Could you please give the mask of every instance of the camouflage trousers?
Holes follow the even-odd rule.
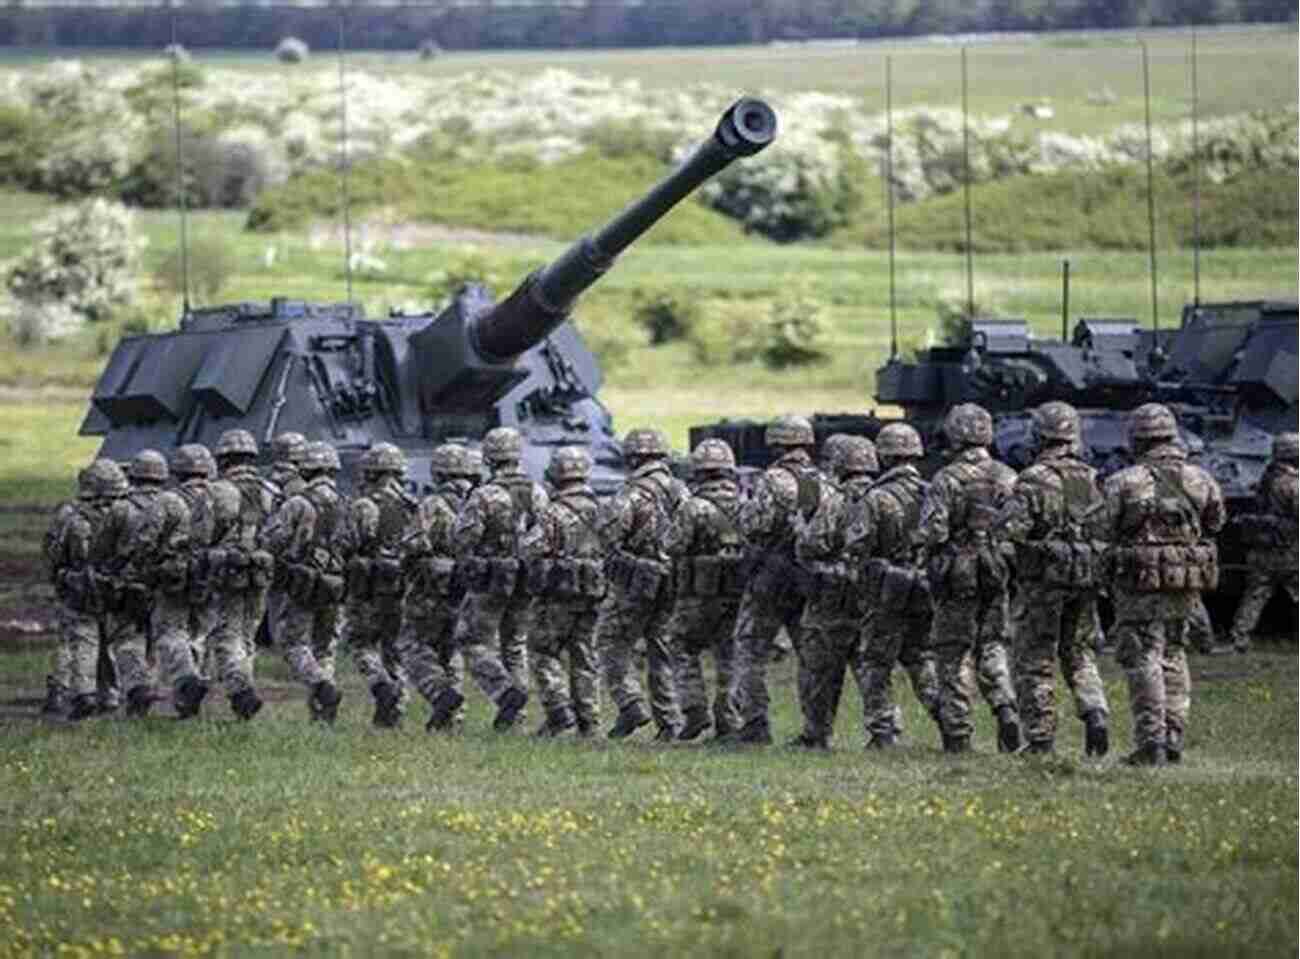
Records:
[[[407,697],[407,675],[401,664],[397,643],[401,631],[403,610],[400,599],[388,601],[377,600],[372,602],[349,601],[343,619],[342,636],[349,649],[356,669],[371,691],[378,683],[387,683],[396,688],[399,694],[398,713],[403,711]]]
[[[940,722],[943,733],[948,736],[969,738],[974,730],[970,709],[977,689],[994,712],[1004,706],[1016,707],[1016,699],[1009,671],[1005,643],[1007,631],[1007,594],[999,593],[993,596],[964,600],[947,599],[937,602],[931,632],[931,645],[934,651],[940,687]]]
[[[767,682],[767,667],[772,658],[774,640],[782,627],[786,628],[799,661],[799,669],[803,669],[802,618],[806,599],[793,589],[761,593],[751,588],[746,590],[737,614],[735,632],[735,663],[729,696],[739,711],[742,725],[767,722],[770,701]],[[807,682],[801,675],[800,684]]]
[[[833,733],[836,716],[846,677],[851,668],[865,707],[867,698],[861,662],[861,623],[856,617],[829,617],[805,614],[797,650],[800,659],[799,694],[804,721],[803,739],[829,744]]]
[[[637,642],[644,639],[650,711],[658,729],[676,731],[683,725],[676,684],[674,657],[669,647],[667,628],[674,598],[666,587],[654,601],[629,598],[621,587],[611,587],[611,591],[601,603],[596,629],[596,646],[602,661],[605,684],[612,700],[621,713],[645,702],[634,661]]]
[[[455,645],[456,609],[439,599],[418,597],[408,592],[405,611],[394,648],[397,659],[412,684],[424,699],[432,704],[445,690],[453,689],[460,693],[462,684],[460,657]],[[461,710],[457,710],[455,721],[459,719]]]
[[[902,733],[902,712],[893,700],[892,681],[895,664],[902,666],[908,676],[914,696],[938,724],[940,719],[940,690],[935,659],[929,647],[932,616],[870,616],[863,627],[859,658],[854,667],[864,701],[864,721],[869,735],[897,735]]]
[[[61,634],[51,655],[50,670],[46,677],[47,693],[47,701],[53,701],[61,711],[66,705],[65,701],[71,690],[71,668],[72,664],[71,649]]]
[[[114,708],[120,704],[120,689],[128,692],[137,687],[151,687],[152,677],[147,656],[147,633],[135,619],[115,614],[104,614],[99,618],[65,609],[60,625],[62,635],[69,648],[69,667],[71,692],[74,696],[97,695],[102,708]]]
[[[218,683],[229,697],[254,690],[253,663],[250,652],[254,645],[253,638],[265,613],[266,603],[266,590],[253,590],[217,593],[210,608],[214,624],[208,637],[206,652],[211,661],[210,677]]]
[[[306,607],[291,599],[284,604],[275,632],[282,656],[293,678],[309,688],[321,682],[335,682],[335,658],[341,630],[340,607],[335,604]]]
[[[100,655],[101,627],[100,619],[97,615],[74,611],[66,606],[61,606],[58,615],[58,628],[68,690],[74,696],[98,695],[102,705],[103,701],[102,693],[108,691],[101,688],[98,664]]]
[[[1117,644],[1117,661],[1126,672],[1136,747],[1167,746],[1181,750],[1190,710],[1191,686],[1185,646],[1187,618],[1197,598],[1194,594],[1153,594],[1141,595],[1116,593],[1117,624],[1115,629]]]
[[[598,725],[600,716],[599,665],[595,640],[599,601],[587,599],[562,599],[544,597],[537,599],[537,616],[530,637],[532,675],[543,707],[548,715],[571,708],[581,730],[592,730]],[[567,670],[564,662],[567,655]]]
[[[1016,601],[1013,619],[1016,654],[1015,673],[1019,708],[1024,734],[1030,743],[1050,744],[1054,741],[1057,727],[1054,680],[1058,658],[1066,685],[1073,695],[1076,716],[1081,719],[1094,710],[1108,716],[1108,704],[1093,652],[1096,598],[1094,594],[1047,588],[1034,583],[1032,592],[1022,590]]]
[[[708,650],[713,657],[715,677],[712,711],[715,734],[722,735],[737,731],[741,724],[740,713],[730,696],[735,670],[735,625],[740,603],[738,598],[706,598],[690,596],[679,598],[674,606],[667,630],[669,647],[675,658],[675,670],[682,713],[687,717],[709,711],[709,702],[701,659],[703,653]]]
[[[1276,591],[1285,590],[1294,606],[1297,602],[1298,573],[1296,569],[1282,569],[1270,568],[1265,564],[1250,566],[1245,588],[1234,616],[1230,634],[1234,646],[1243,652],[1248,649],[1254,632],[1265,608]]]
[[[181,596],[161,594],[156,598],[151,620],[151,627],[160,683],[173,691],[181,679],[200,675],[202,668],[202,653],[196,651],[202,648],[207,637],[196,635],[197,618],[189,605]]]
[[[525,643],[531,616],[532,598],[516,596],[507,597],[486,593],[470,592],[461,603],[455,634],[455,645],[463,654],[467,671],[485,695],[495,704],[499,704],[503,695],[512,688],[527,692],[526,662],[526,650],[521,653],[516,647],[521,637]],[[508,635],[512,654],[511,662],[507,662],[503,653]]]

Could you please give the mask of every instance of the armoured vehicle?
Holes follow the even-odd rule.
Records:
[[[184,443],[213,443],[226,428],[249,428],[265,450],[276,433],[292,430],[337,446],[343,463],[342,484],[351,485],[360,455],[375,442],[388,441],[405,450],[413,492],[428,479],[430,451],[452,438],[476,442],[493,426],[516,426],[525,436],[525,467],[540,482],[552,447],[575,445],[587,447],[595,464],[592,484],[605,493],[621,484],[622,459],[609,414],[596,396],[602,381],[599,366],[568,317],[577,298],[612,266],[616,257],[694,189],[735,160],[761,152],[776,136],[776,115],[764,101],[742,97],[723,114],[714,132],[674,171],[599,230],[579,240],[498,303],[482,285],[466,285],[441,312],[367,319],[359,306],[273,299],[268,303],[241,303],[191,310],[174,331],[123,338],[96,384],[81,433],[104,436],[100,455],[123,461],[145,446],[165,450]]]

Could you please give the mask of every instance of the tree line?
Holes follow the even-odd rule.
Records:
[[[459,0],[442,3],[415,0],[420,6],[394,6],[392,0],[346,2],[348,31],[353,46],[371,49],[412,49],[425,40],[446,49],[589,47],[762,43],[820,38],[870,38],[940,33],[1146,27],[1254,22],[1295,22],[1298,13],[1294,0],[638,0],[488,0],[472,7]],[[158,4],[101,6],[93,0],[80,7],[29,6],[11,0],[0,23],[0,45],[160,47],[170,42],[171,19]],[[332,8],[220,4],[222,0],[186,0],[179,9],[180,40],[188,47],[269,48],[285,35],[298,36],[315,48],[332,48],[337,42],[337,19]]]

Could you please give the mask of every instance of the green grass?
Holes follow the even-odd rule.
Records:
[[[92,458],[98,446],[98,439],[77,436],[76,432],[86,412],[86,404],[64,394],[38,395],[9,397],[0,402],[0,505],[25,504],[53,505],[75,494],[76,472]],[[15,546],[13,531],[6,528],[5,542]],[[42,526],[49,518],[42,518]]]
[[[349,669],[341,723],[332,730],[309,725],[299,692],[280,685],[281,668],[263,653],[258,671],[290,701],[276,701],[250,726],[212,718],[182,726],[160,716],[140,723],[98,719],[74,729],[12,721],[0,726],[0,896],[1,956],[102,949],[154,955],[226,954],[563,955],[1294,955],[1297,943],[1297,668],[1293,654],[1195,662],[1195,703],[1184,765],[1159,772],[1130,771],[1118,762],[1131,737],[1121,679],[1105,664],[1116,750],[1101,762],[1081,760],[1080,724],[1063,716],[1058,757],[1044,761],[1000,757],[992,752],[992,723],[980,709],[976,756],[954,761],[936,751],[931,724],[904,690],[906,746],[887,756],[862,754],[854,695],[845,696],[834,754],[807,756],[782,750],[719,754],[703,746],[550,742],[490,733],[488,706],[472,693],[466,734],[457,739],[428,738],[419,727],[422,705],[398,734],[371,731],[363,690]],[[38,695],[45,659],[35,652],[7,657],[6,691]],[[780,668],[774,720],[779,736],[796,731],[789,666]]]

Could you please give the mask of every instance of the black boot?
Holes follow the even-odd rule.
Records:
[[[577,720],[572,710],[567,707],[561,707],[548,712],[545,721],[536,731],[535,736],[539,738],[553,738],[561,735],[577,725]]]
[[[511,687],[505,691],[498,703],[498,711],[493,723],[493,728],[497,731],[502,732],[507,731],[513,727],[516,720],[528,701],[528,696],[526,692],[515,687]]]
[[[1016,753],[1021,747],[1021,731],[1019,721],[1013,706],[1009,705],[1003,705],[997,709],[996,713],[998,726],[998,746],[999,752],[1008,753]]]
[[[1170,764],[1176,764],[1181,763],[1183,752],[1183,736],[1182,731],[1168,728],[1166,732],[1166,740],[1165,749],[1167,762]]]
[[[1124,762],[1131,766],[1151,766],[1156,767],[1165,765],[1167,759],[1165,746],[1153,743],[1141,746],[1125,758]]]
[[[952,735],[944,734],[943,739],[943,749],[945,753],[952,754],[960,754],[971,752],[970,741],[969,735]]]
[[[248,721],[253,719],[263,707],[263,701],[253,689],[244,689],[232,696],[230,701],[231,709],[240,720]]]
[[[805,731],[787,742],[787,747],[798,749],[829,751],[829,741],[824,737],[816,736]]]
[[[707,710],[703,709],[692,709],[685,712],[684,724],[678,735],[678,741],[691,741],[695,739],[712,725]]]
[[[897,735],[893,730],[886,732],[873,732],[869,740],[866,745],[866,749],[873,749],[884,750],[897,746]]]
[[[126,715],[132,718],[141,718],[146,717],[157,698],[150,686],[138,685],[130,689],[127,694]]]
[[[73,698],[67,717],[71,721],[79,721],[99,713],[99,707],[97,697],[93,694],[83,694]]]
[[[670,726],[659,726],[653,742],[660,743],[672,743],[677,741],[679,733],[677,728]]]
[[[641,702],[637,700],[624,709],[620,710],[614,724],[608,732],[608,739],[620,739],[625,738],[643,726],[651,722],[651,717]]]
[[[444,731],[450,729],[453,723],[457,712],[464,702],[464,697],[459,691],[453,688],[447,688],[438,694],[431,704],[432,711],[426,726],[426,731]]]
[[[54,717],[63,715],[67,709],[67,690],[51,676],[47,676],[47,693],[41,709],[41,715],[49,717]]]
[[[1054,744],[1052,740],[1030,740],[1023,751],[1027,754],[1036,755],[1051,755],[1054,751]]]
[[[395,728],[399,726],[401,721],[401,714],[398,707],[401,700],[400,689],[391,683],[382,680],[371,686],[371,692],[375,702],[375,709],[372,720],[373,725],[380,728]]]
[[[341,692],[334,683],[328,680],[322,680],[312,685],[309,703],[313,718],[332,725],[337,718],[338,708],[342,698]]]
[[[198,715],[202,703],[209,691],[209,686],[199,677],[191,674],[183,677],[178,682],[174,696],[174,707],[177,718],[182,720],[192,718]]]
[[[770,746],[773,741],[767,716],[762,716],[746,723],[736,734],[731,741],[737,745],[754,746]]]
[[[593,721],[585,721],[580,718],[577,722],[577,729],[576,734],[579,739],[591,739],[595,738],[598,732],[597,723]]]
[[[1105,714],[1100,710],[1092,710],[1083,717],[1085,724],[1085,752],[1087,756],[1103,757],[1109,752],[1109,737]]]

